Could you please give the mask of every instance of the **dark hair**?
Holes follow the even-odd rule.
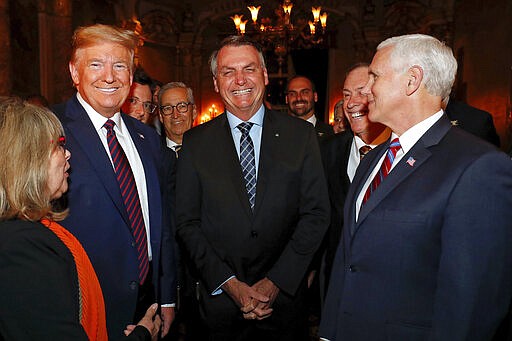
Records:
[[[314,82],[308,77],[303,75],[299,75],[297,74],[288,79],[287,85],[286,88],[286,92],[288,92],[289,86],[290,83],[295,79],[299,78],[303,78],[309,81],[311,85],[313,93],[314,92],[316,92],[316,88]]]
[[[227,37],[221,41],[219,48],[212,53],[209,59],[210,69],[215,78],[217,74],[217,57],[219,52],[223,47],[228,46],[232,46],[236,47],[241,46],[250,46],[254,47],[257,51],[260,59],[261,66],[264,70],[266,68],[265,61],[262,48],[257,42],[245,36],[236,35],[232,35]]]
[[[147,85],[151,87],[153,83],[152,79],[141,67],[137,67],[134,72],[133,78],[133,82],[143,85]]]

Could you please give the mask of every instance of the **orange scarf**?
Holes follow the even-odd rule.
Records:
[[[44,218],[40,222],[56,234],[59,239],[65,244],[72,254],[74,259],[78,275],[79,285],[79,305],[80,309],[79,314],[80,322],[86,332],[89,339],[93,341],[107,341],[106,319],[104,303],[101,288],[93,267],[85,251],[79,241],[68,231],[56,222]]]

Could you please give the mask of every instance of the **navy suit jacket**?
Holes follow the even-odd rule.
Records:
[[[105,149],[88,115],[75,96],[55,109],[64,127],[66,138],[66,147],[71,153],[71,171],[67,198],[70,215],[61,223],[80,240],[91,260],[101,285],[106,306],[107,324],[109,338],[115,339],[122,335],[125,326],[133,322],[138,292],[138,263],[135,245],[126,211],[112,165]],[[146,180],[149,208],[150,230],[150,239],[152,251],[153,284],[160,303],[175,303],[175,279],[174,254],[168,213],[168,203],[163,194],[169,172],[163,164],[162,148],[159,138],[153,129],[122,113],[122,118],[128,129],[143,164]]]
[[[490,340],[507,313],[512,292],[512,160],[494,147],[459,129],[452,128],[447,117],[443,116],[420,139],[400,161],[363,206],[357,223],[355,219],[355,201],[365,181],[386,149],[385,143],[373,150],[362,160],[348,194],[344,210],[345,220],[342,242],[337,252],[319,334],[330,340]]]

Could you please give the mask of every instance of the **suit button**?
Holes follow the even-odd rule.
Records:
[[[131,281],[129,285],[130,289],[134,291],[137,289],[138,285],[139,284],[135,281]]]
[[[254,230],[252,230],[251,233],[251,237],[255,238],[258,237],[258,232]]]
[[[135,247],[135,242],[132,241],[131,244],[132,247]]]
[[[357,272],[357,268],[353,265],[350,265],[349,267],[349,271],[352,272]]]

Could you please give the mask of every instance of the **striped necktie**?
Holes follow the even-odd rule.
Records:
[[[384,179],[389,173],[394,160],[397,153],[401,146],[398,138],[394,138],[396,139],[392,140],[387,150],[386,155],[382,163],[378,173],[377,173],[368,187],[363,198],[362,204],[364,205],[370,196],[376,189]]]
[[[256,171],[255,160],[254,147],[253,142],[249,134],[250,130],[252,127],[253,123],[247,122],[241,122],[237,127],[242,133],[240,140],[240,163],[242,168],[242,172],[245,180],[246,185],[246,189],[251,209],[254,210],[255,199],[256,193]]]
[[[104,125],[107,131],[107,140],[116,175],[117,181],[119,185],[124,205],[128,214],[132,232],[137,250],[139,265],[139,278],[140,284],[144,284],[149,268],[147,237],[138,192],[131,168],[125,153],[118,141],[114,130],[115,122],[109,119]]]

